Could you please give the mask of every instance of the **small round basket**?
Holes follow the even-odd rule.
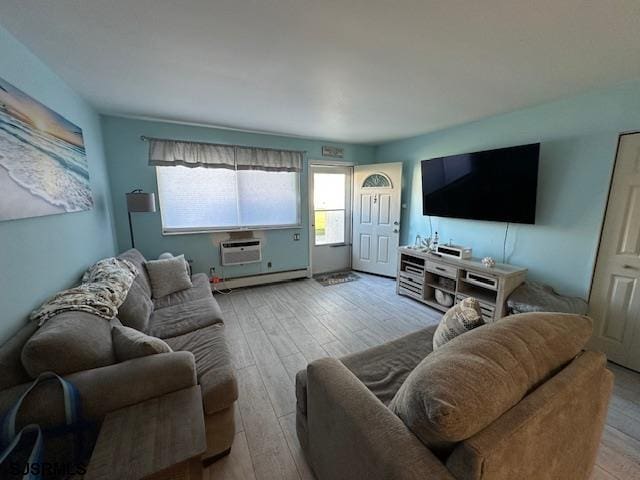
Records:
[[[437,303],[445,307],[450,307],[454,304],[454,299],[453,295],[450,294],[443,291],[439,289],[435,289],[435,298]]]

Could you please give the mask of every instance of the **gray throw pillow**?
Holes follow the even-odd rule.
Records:
[[[117,361],[124,361],[140,357],[161,353],[167,353],[173,350],[161,339],[147,335],[132,328],[117,325],[112,327],[112,339]]]
[[[433,336],[433,349],[436,350],[449,341],[456,337],[485,323],[482,317],[482,313],[480,305],[477,299],[468,297],[461,302],[450,308],[443,316]]]
[[[60,375],[65,375],[84,370],[88,370],[113,364],[116,360],[113,351],[109,321],[89,313],[76,311],[68,311],[56,315],[49,320],[32,335],[22,348],[21,357],[22,363],[27,373],[34,378],[45,371],[52,371]]]
[[[150,280],[152,289],[152,297],[157,299],[178,291],[184,290],[192,287],[192,282],[186,270],[184,255],[160,260],[147,261],[145,264]]]
[[[117,316],[124,326],[130,327],[142,332],[147,330],[150,316],[153,310],[153,303],[144,291],[140,284],[134,281],[123,304],[119,307]]]

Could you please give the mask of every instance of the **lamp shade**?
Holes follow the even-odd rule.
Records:
[[[150,212],[148,213],[156,212],[155,197],[155,193],[133,192],[126,194],[128,212]]]

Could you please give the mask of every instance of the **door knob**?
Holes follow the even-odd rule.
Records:
[[[638,270],[639,268],[635,266],[627,264],[623,265],[624,270],[625,269]]]
[[[396,221],[395,220],[394,225],[399,225],[399,223],[400,222]]]
[[[394,229],[393,232],[394,233],[398,233],[399,232],[398,229]]]

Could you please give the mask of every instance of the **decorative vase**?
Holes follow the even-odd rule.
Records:
[[[491,257],[484,257],[481,261],[481,262],[485,267],[490,268],[495,266],[496,265],[496,261]]]

